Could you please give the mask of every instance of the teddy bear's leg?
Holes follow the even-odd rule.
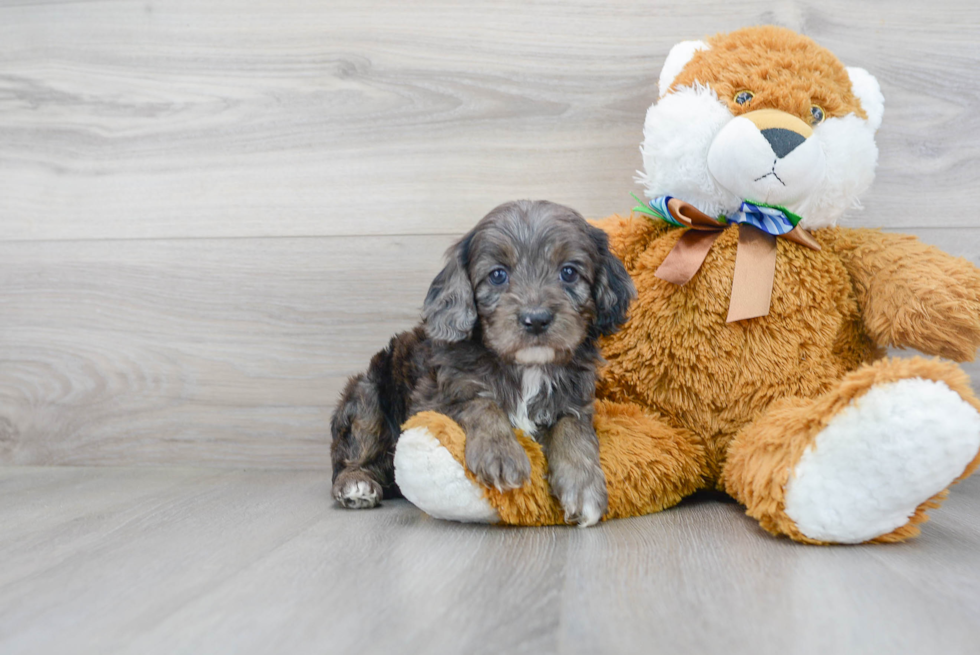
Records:
[[[496,509],[490,504],[484,489],[466,469],[464,456],[465,436],[461,427],[449,417],[435,412],[422,412],[411,417],[402,428],[394,456],[395,479],[403,496],[425,512],[436,518],[466,522],[498,523],[501,519]]]
[[[815,399],[790,398],[777,403],[737,435],[729,448],[723,474],[725,487],[767,531],[808,543],[848,543],[901,541],[919,534],[918,525],[927,520],[926,510],[937,507],[947,494],[947,486],[969,475],[980,463],[980,404],[973,394],[967,377],[955,364],[922,358],[882,360],[846,375],[837,388]]]
[[[687,496],[706,486],[707,459],[702,440],[687,430],[670,426],[664,420],[637,404],[596,400],[594,423],[600,446],[600,461],[606,477],[609,500],[609,507],[604,518],[618,518],[648,514],[671,507]]]
[[[395,477],[403,495],[425,512],[435,517],[458,521],[500,523],[519,525],[550,525],[563,523],[564,512],[548,486],[546,461],[541,445],[522,435],[517,435],[532,465],[531,479],[520,488],[504,492],[482,486],[465,467],[465,434],[460,426],[444,415],[433,412],[421,412],[404,424],[395,455]],[[604,519],[646,514],[672,506],[704,485],[705,455],[700,441],[689,432],[671,427],[638,405],[597,401],[594,421],[600,446],[600,461],[606,477],[609,503]]]

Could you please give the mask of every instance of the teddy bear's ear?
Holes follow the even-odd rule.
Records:
[[[882,120],[884,99],[878,82],[875,77],[862,68],[854,67],[847,67],[846,69],[850,78],[854,95],[860,100],[862,107],[868,116],[868,124],[875,132],[879,128]]]
[[[709,45],[702,41],[683,41],[673,46],[666,59],[658,81],[660,99],[664,96],[677,76],[691,59],[697,51],[710,49]]]

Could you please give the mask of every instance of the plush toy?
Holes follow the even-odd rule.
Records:
[[[905,235],[836,226],[872,181],[877,158],[874,135],[882,120],[883,100],[876,79],[862,69],[844,67],[833,54],[805,37],[778,27],[755,27],[673,47],[659,79],[660,98],[648,111],[644,130],[642,182],[649,199],[628,218],[615,216],[600,221],[640,292],[624,330],[603,342],[606,364],[598,392],[595,421],[609,493],[607,519],[664,510],[698,489],[717,488],[735,497],[768,532],[808,543],[896,542],[916,535],[928,509],[938,507],[950,486],[980,465],[980,405],[965,374],[954,364],[936,359],[883,357],[885,346],[910,347],[927,354],[960,361],[972,359],[980,342],[980,270]],[[534,525],[562,523],[562,513],[547,487],[547,465],[538,444],[519,435],[534,467],[532,481],[507,494],[481,487],[463,465],[464,433],[447,416],[421,413],[406,423],[395,457],[396,479],[406,497],[432,516],[458,520]]]

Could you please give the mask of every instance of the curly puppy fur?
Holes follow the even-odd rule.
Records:
[[[434,279],[424,302],[421,325],[392,339],[387,348],[374,356],[367,372],[350,379],[332,421],[333,497],[345,507],[365,509],[399,493],[394,482],[393,456],[401,425],[414,413],[430,410],[448,415],[466,430],[465,463],[482,483],[502,491],[522,486],[531,475],[528,457],[514,435],[514,427],[543,443],[550,467],[549,483],[569,522],[588,526],[598,521],[607,508],[607,493],[592,419],[597,366],[601,360],[596,340],[614,333],[625,322],[628,306],[637,293],[622,263],[610,253],[606,233],[589,225],[576,211],[550,202],[517,201],[498,206],[447,252],[447,265]]]

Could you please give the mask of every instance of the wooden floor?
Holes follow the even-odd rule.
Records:
[[[978,652],[980,628],[980,477],[963,482],[917,540],[896,546],[808,547],[768,536],[733,503],[717,496],[699,496],[661,514],[606,523],[594,528],[490,528],[435,521],[400,499],[368,511],[341,510],[327,501],[328,479],[319,471],[237,471],[216,469],[0,467],[0,654],[131,653],[220,653],[533,653],[794,654],[905,653],[953,655]]]

